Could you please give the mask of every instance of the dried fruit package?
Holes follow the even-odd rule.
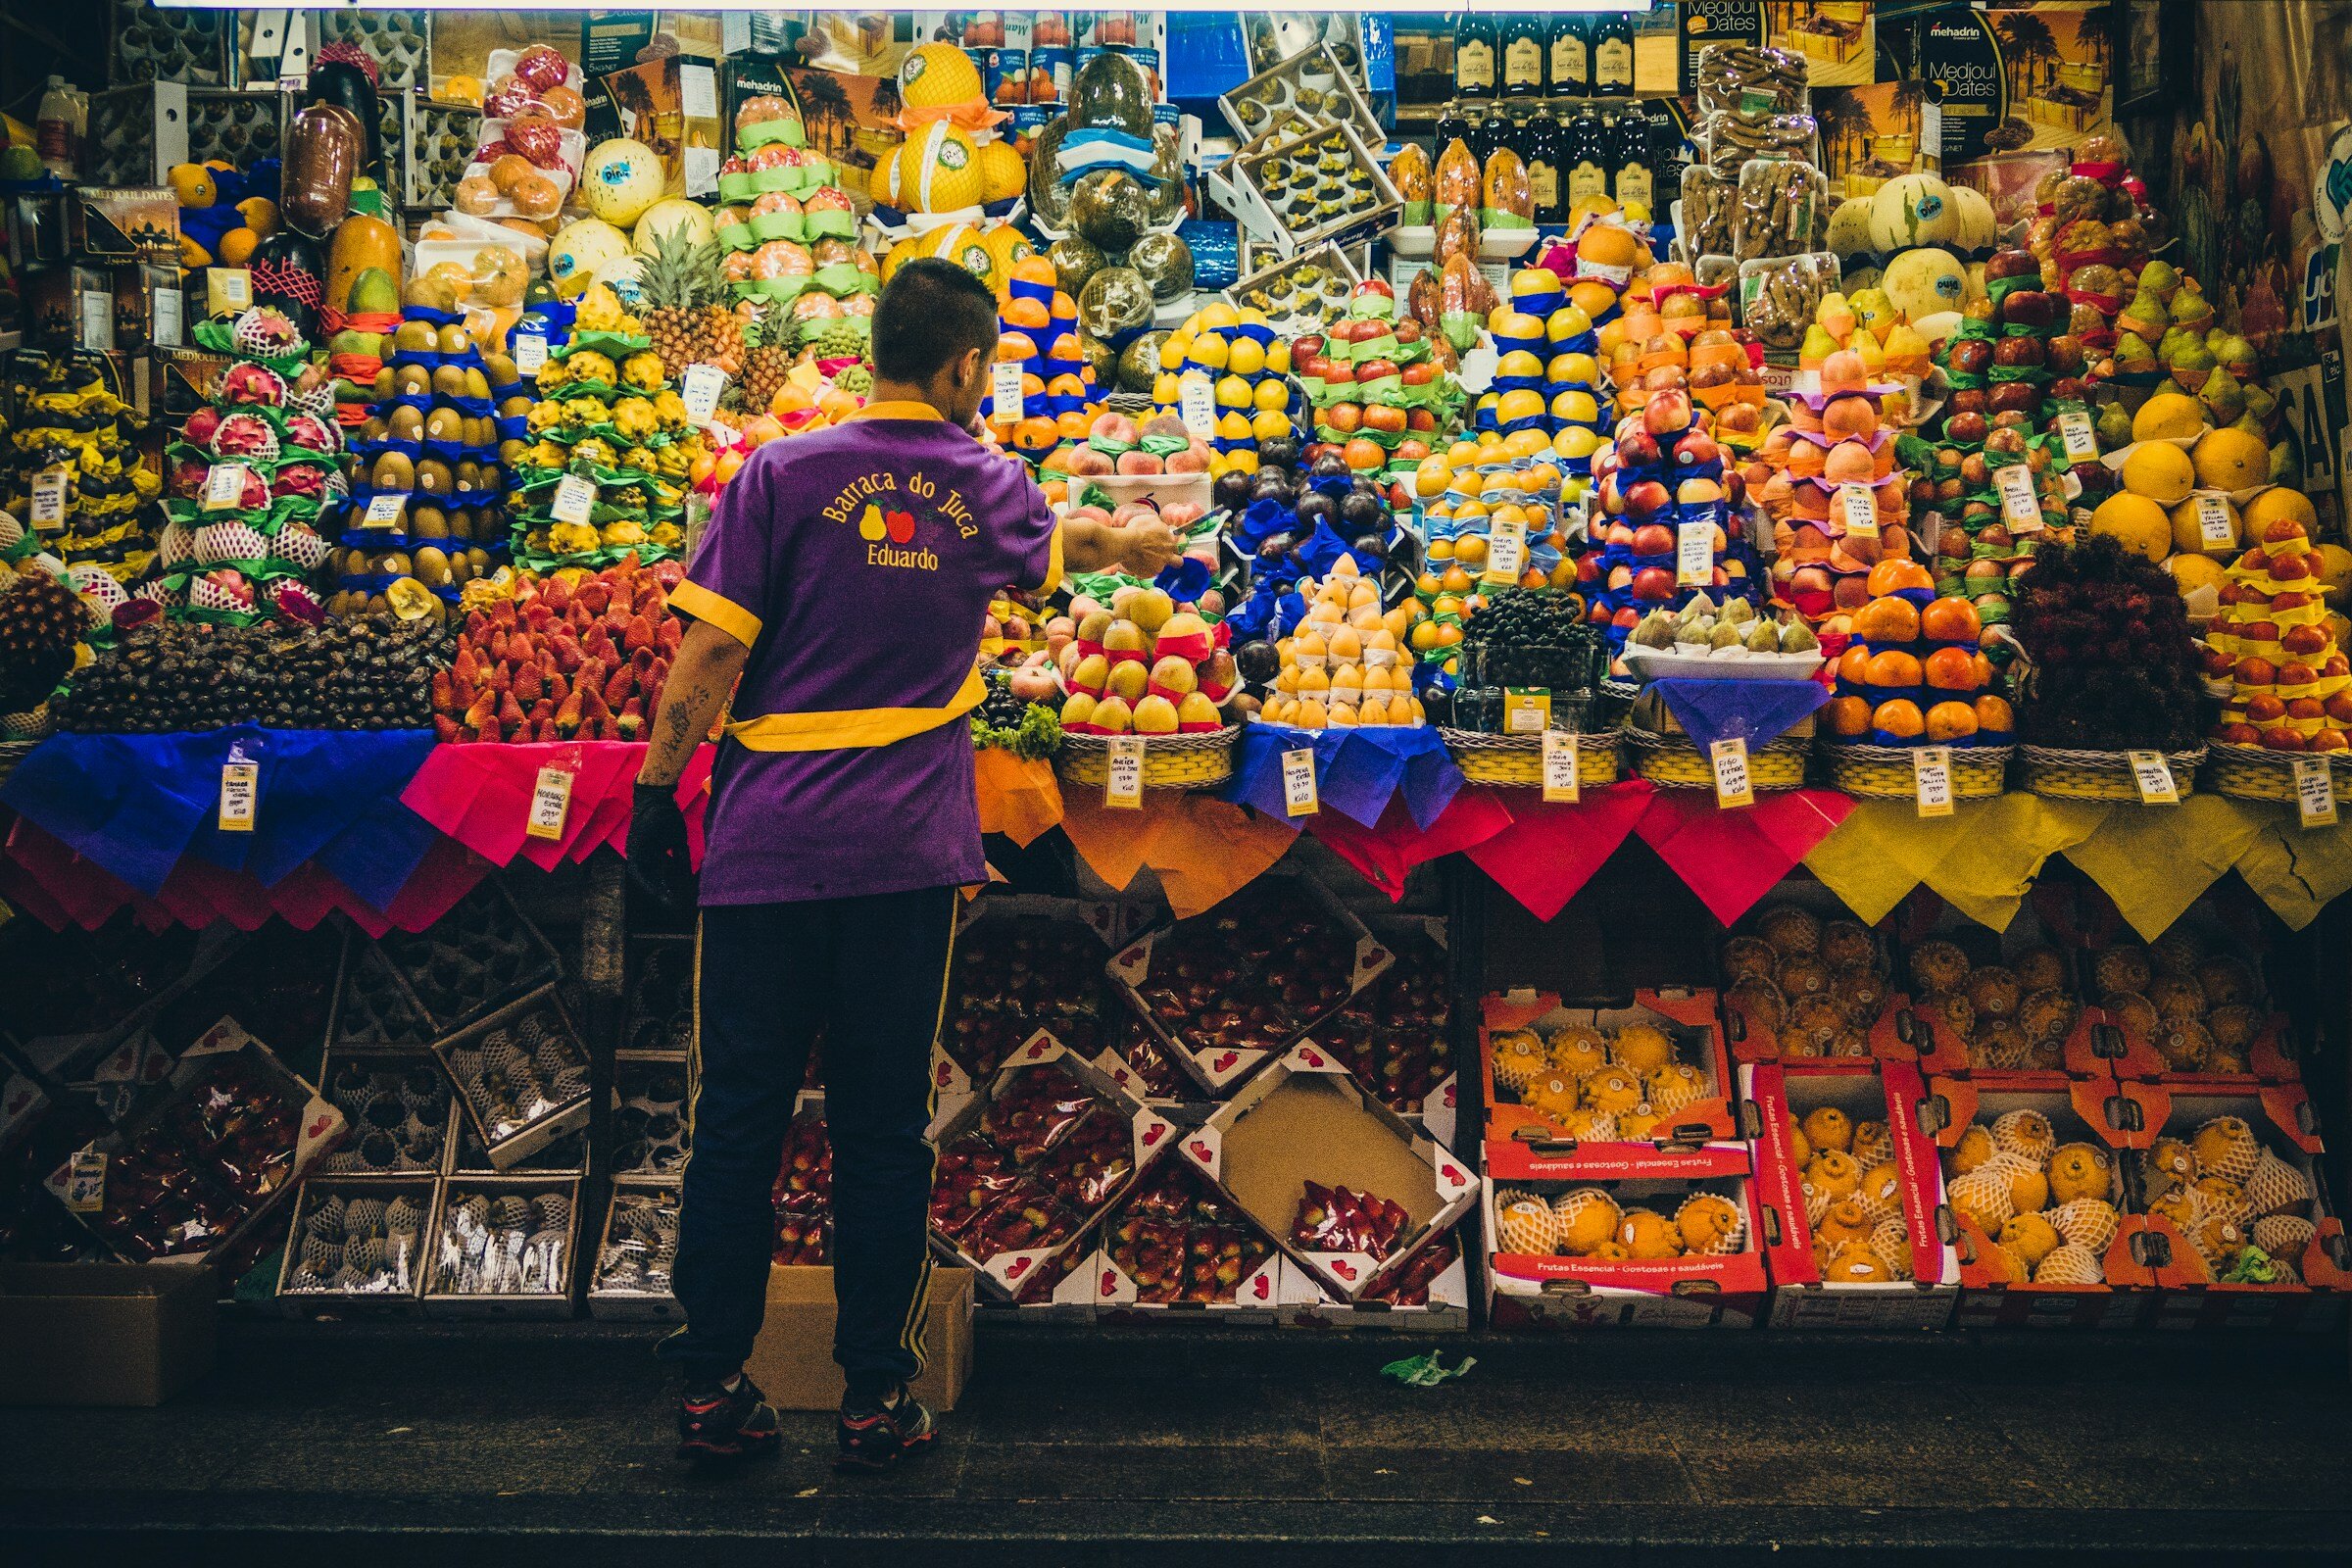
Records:
[[[1482,221],[1489,226],[1521,227],[1532,224],[1534,209],[1531,183],[1525,164],[1513,149],[1498,148],[1490,156],[1485,169]]]
[[[1807,57],[1797,51],[1734,43],[1709,44],[1699,51],[1694,63],[1693,87],[1700,115],[1741,111],[1787,114],[1804,113],[1810,109]]]
[[[1449,142],[1437,161],[1431,195],[1437,216],[1442,219],[1456,208],[1478,208],[1483,194],[1483,178],[1479,161],[1463,140],[1457,138]]]
[[[1738,187],[1736,178],[1718,172],[1699,161],[1684,167],[1680,181],[1682,245],[1687,257],[1694,263],[1703,256],[1731,257],[1734,250],[1738,212]]]
[[[1823,248],[1830,203],[1828,178],[1819,169],[1788,159],[1759,159],[1747,161],[1740,170],[1732,255],[1741,261],[1767,257],[1795,255]]]
[[[949,1236],[961,1236],[984,1211],[1015,1189],[1019,1179],[1002,1151],[978,1133],[971,1131],[939,1152],[930,1205],[930,1223]]]

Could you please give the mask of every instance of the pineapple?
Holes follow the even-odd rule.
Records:
[[[718,250],[713,242],[694,242],[680,225],[659,235],[654,252],[641,266],[640,282],[643,294],[642,320],[669,380],[678,379],[690,364],[715,362],[721,346],[714,340],[713,317],[728,314],[715,307]],[[730,334],[734,357],[740,366],[740,334]]]
[[[0,712],[35,707],[73,669],[75,646],[91,624],[88,609],[69,587],[44,569],[32,568],[20,572],[12,586],[0,594]]]
[[[780,312],[762,312],[747,303],[741,332],[747,347],[739,387],[741,406],[756,413],[766,411],[783,385],[792,364],[792,356],[777,338],[790,335],[790,324],[779,320]]]

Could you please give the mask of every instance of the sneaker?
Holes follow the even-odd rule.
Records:
[[[936,1433],[930,1412],[903,1386],[887,1403],[858,1409],[845,1400],[837,1425],[838,1455],[835,1468],[840,1471],[879,1471],[889,1469],[905,1456],[919,1452],[933,1443]]]
[[[679,1441],[677,1454],[680,1459],[696,1461],[733,1458],[777,1451],[781,1426],[776,1412],[748,1376],[740,1376],[731,1391],[723,1387],[688,1392],[681,1399],[678,1416]]]

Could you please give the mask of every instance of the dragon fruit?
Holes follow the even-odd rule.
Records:
[[[103,620],[110,618],[114,610],[128,601],[128,595],[119,581],[102,567],[94,564],[86,563],[74,566],[69,571],[68,585],[91,608],[96,618]]]
[[[281,617],[312,625],[321,624],[325,617],[324,605],[307,584],[291,578],[276,580],[268,590],[270,604]]]
[[[271,558],[286,562],[306,571],[315,569],[326,560],[330,547],[320,535],[301,523],[288,523],[269,543],[269,553]]]
[[[195,578],[189,584],[189,605],[195,609],[250,612],[257,607],[253,585],[233,569],[221,568]]]
[[[157,551],[159,564],[168,571],[192,559],[194,550],[191,530],[175,519],[166,523],[158,536]]]
[[[169,585],[161,578],[155,578],[142,583],[134,591],[134,598],[153,603],[166,608],[175,608],[187,602],[185,588],[175,588]]]
[[[342,450],[343,441],[339,428],[329,420],[309,413],[295,413],[287,418],[286,439],[294,446],[325,455],[334,455]]]
[[[335,411],[334,379],[321,366],[314,365],[303,371],[288,396],[287,407],[322,421],[331,419]]]
[[[169,494],[175,498],[193,500],[201,495],[211,466],[201,459],[184,458],[175,461],[172,466],[168,484]]]
[[[207,448],[224,416],[220,409],[207,405],[194,410],[188,416],[183,427],[182,438],[190,447]]]
[[[215,390],[215,400],[220,404],[277,407],[285,403],[288,393],[287,381],[278,372],[265,366],[251,363],[232,363],[223,369]]]
[[[276,430],[259,416],[248,413],[232,413],[224,417],[214,434],[211,445],[215,455],[224,458],[270,461],[278,457],[280,445]]]
[[[204,524],[196,530],[193,539],[194,558],[199,564],[209,566],[227,562],[258,561],[265,559],[269,551],[268,542],[259,532],[241,520],[230,519]]]
[[[232,331],[232,349],[241,355],[259,358],[285,358],[300,352],[305,343],[290,318],[271,306],[254,306],[237,317]]]
[[[291,496],[317,499],[324,496],[328,469],[317,465],[298,463],[287,465],[277,469],[270,483],[270,493],[272,500]]]

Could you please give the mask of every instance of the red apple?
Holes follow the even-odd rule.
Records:
[[[1642,568],[1635,574],[1631,586],[1634,597],[1645,601],[1663,601],[1672,597],[1676,590],[1675,572],[1666,568],[1653,566]]]
[[[1662,524],[1652,522],[1643,524],[1632,531],[1631,548],[1637,557],[1654,557],[1669,554],[1676,549],[1676,533]]]

